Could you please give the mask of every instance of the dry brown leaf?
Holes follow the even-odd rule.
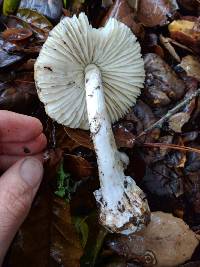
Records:
[[[184,124],[188,122],[190,118],[190,114],[184,112],[180,112],[176,114],[175,114],[172,116],[170,118],[168,122],[169,124],[169,128],[173,130],[175,132],[180,133],[182,132],[182,128]]]
[[[137,37],[143,37],[144,33],[144,30],[141,24],[136,22],[134,19],[134,11],[128,4],[126,0],[116,0],[114,4],[111,6],[106,15],[103,19],[101,23],[101,26],[103,26],[110,17],[116,18],[116,19],[125,24],[130,28]]]
[[[165,106],[171,102],[171,100],[178,100],[184,95],[185,91],[185,86],[183,82],[166,62],[157,55],[152,53],[147,53],[144,58],[146,74],[145,86],[144,93],[149,104],[155,107]]]
[[[182,19],[178,20],[174,20],[168,27],[170,34],[171,38],[172,38],[187,46],[195,51],[195,52],[200,53],[200,34],[199,19],[196,17],[182,17]]]
[[[196,79],[199,81],[200,81],[200,63],[197,59],[197,58],[191,55],[186,55],[188,56],[183,57],[180,64],[178,65],[180,66],[186,71],[187,75]]]
[[[116,143],[118,148],[122,147],[133,148],[133,147],[135,143],[135,136],[127,129],[123,126],[123,125],[119,124],[115,126],[114,125],[113,131],[115,138]]]
[[[151,221],[147,227],[142,231],[127,237],[126,236],[122,236],[113,241],[110,242],[109,246],[120,255],[124,256],[128,259],[136,259],[143,264],[143,266],[169,267],[176,266],[190,259],[193,253],[199,242],[194,232],[185,224],[183,220],[175,217],[172,214],[160,212],[152,212]]]
[[[160,0],[154,1],[156,0],[141,0],[139,4],[137,15],[138,20],[145,26],[147,27],[162,26],[168,23],[168,17],[172,15],[175,11],[177,9],[177,5],[175,1],[170,1]]]
[[[59,265],[68,267],[80,267],[80,259],[83,253],[83,250],[81,246],[80,241],[74,227],[72,223],[70,212],[70,205],[66,201],[56,197],[54,197],[52,211],[53,209],[53,214],[51,230],[51,244],[52,242],[50,253],[51,256]]]
[[[86,177],[91,176],[94,172],[94,167],[92,167],[90,163],[84,158],[83,157],[69,154],[65,154],[65,165],[68,172],[73,176],[79,179],[83,178],[81,177]]]
[[[32,31],[30,29],[22,28],[24,29],[16,28],[10,28],[6,29],[2,34],[2,37],[7,41],[14,43],[29,41],[27,39],[31,37],[32,35]]]
[[[82,146],[93,150],[93,144],[88,131],[86,131],[79,129],[74,129],[65,127],[64,129],[68,136],[80,146]]]

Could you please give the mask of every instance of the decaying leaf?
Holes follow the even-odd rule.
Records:
[[[27,9],[23,8],[25,9],[18,9],[17,14],[18,17],[22,20],[29,24],[34,32],[37,33],[38,38],[45,39],[48,35],[49,32],[53,27],[49,20],[40,14],[33,10]]]
[[[155,198],[160,198],[160,202],[167,199],[171,201],[172,201],[176,198],[175,197],[180,195],[183,193],[182,186],[183,188],[182,181],[177,173],[168,167],[162,161],[152,165],[148,168],[147,168],[145,176],[143,180],[143,182],[147,192],[148,192]],[[170,205],[170,203],[167,204]]]
[[[2,33],[2,37],[6,40],[10,42],[16,43],[21,42],[26,40],[30,37],[32,36],[32,31],[28,29],[21,29],[13,28],[9,28]]]
[[[162,26],[168,23],[169,23],[168,17],[171,17],[178,7],[176,1],[172,1],[158,0],[157,1],[153,0],[141,0],[139,4],[137,15],[138,20],[145,26],[150,27],[159,26],[157,25]]]
[[[113,0],[102,0],[102,5],[104,8],[108,8],[109,7],[113,4]]]
[[[77,146],[82,146],[93,150],[93,146],[92,141],[91,139],[88,131],[86,131],[79,129],[74,129],[65,127],[64,129],[68,136],[74,141],[79,145]]]
[[[131,148],[134,146],[135,140],[135,136],[125,127],[121,124],[118,124],[114,126],[113,130],[116,142],[118,148],[122,147],[126,147]]]
[[[163,106],[169,104],[172,100],[176,100],[180,99],[183,95],[185,91],[185,86],[182,80],[181,81],[175,73],[166,62],[157,55],[152,53],[148,53],[150,54],[146,54],[144,58],[146,74],[145,86],[144,93],[147,98],[146,100],[154,107],[158,107]]]
[[[23,57],[23,55],[11,54],[8,53],[0,48],[0,69],[2,69],[10,67],[15,64],[21,61],[22,61]]]
[[[170,117],[168,121],[169,127],[169,128],[178,133],[181,133],[182,131],[182,127],[188,122],[195,107],[195,103],[196,101],[194,97],[187,105],[185,105],[182,111],[175,114]],[[186,94],[185,95],[184,99],[186,99],[190,97],[194,92],[195,91],[194,88],[190,88]]]
[[[156,122],[156,119],[151,109],[147,104],[140,100],[138,100],[136,105],[134,107],[134,113],[139,120],[141,121],[143,128],[142,130],[144,130],[148,128],[148,127]],[[160,134],[160,130],[158,128],[154,128],[149,134],[146,140],[147,141],[157,140],[159,138]],[[140,130],[139,132],[136,134],[140,134]]]
[[[52,220],[53,223],[51,229],[51,239],[52,243],[50,252],[51,256],[57,264],[61,264],[64,266],[76,267],[80,266],[80,259],[83,253],[82,247],[80,241],[73,225],[70,213],[70,205],[63,200],[58,198],[54,198],[53,205],[53,216]]]
[[[126,0],[116,0],[112,6],[109,9],[106,15],[103,19],[101,23],[101,26],[103,26],[110,17],[111,17],[115,18],[128,26],[133,32],[137,37],[143,37],[144,33],[143,28],[141,24],[136,22],[134,18],[134,14],[135,14],[134,10],[129,6]]]
[[[186,71],[187,75],[196,79],[199,81],[200,81],[200,64],[199,60],[195,57],[191,55],[186,55],[188,56],[183,57],[180,64],[178,65],[181,67]]]
[[[60,17],[62,12],[62,0],[25,0],[21,0],[19,8],[21,9],[22,8],[33,10],[35,10],[39,13],[53,20],[59,20]]]
[[[179,20],[175,20],[171,23],[170,24],[168,28],[169,28],[170,36],[174,39],[194,50],[195,52],[199,53],[200,51],[200,32],[199,21],[197,17],[183,17],[183,18]]]
[[[178,0],[179,5],[184,8],[188,11],[197,13],[198,12],[200,8],[200,4],[199,0]]]
[[[172,214],[160,212],[152,212],[151,221],[147,227],[142,231],[132,235],[128,237],[124,236],[117,238],[109,243],[109,247],[120,255],[124,256],[126,259],[131,260],[137,259],[144,266],[168,267],[177,266],[182,263],[190,259],[193,253],[199,242],[193,231],[189,229],[188,225],[181,219],[174,217]]]
[[[65,163],[66,168],[69,172],[71,174],[75,177],[79,179],[80,179],[83,177],[91,176],[94,172],[94,167],[92,167],[90,163],[85,159],[83,157],[69,154],[65,154],[66,165]]]

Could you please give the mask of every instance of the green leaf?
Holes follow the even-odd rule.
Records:
[[[13,14],[16,10],[20,2],[20,0],[4,0],[3,5],[3,14],[6,15]]]
[[[64,171],[63,162],[62,162],[58,171],[57,180],[57,190],[55,192],[56,195],[62,198],[66,198],[64,199],[68,201],[71,199],[71,193],[75,192],[76,187],[76,183],[73,182],[69,173],[67,173]]]
[[[76,230],[78,233],[80,237],[82,247],[84,248],[86,244],[88,239],[89,231],[88,224],[86,222],[87,217],[83,218],[79,217],[74,217],[73,220],[73,222],[75,226]]]
[[[63,4],[64,8],[67,8],[67,0],[63,0]]]

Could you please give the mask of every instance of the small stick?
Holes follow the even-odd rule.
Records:
[[[167,112],[168,113],[159,120],[152,125],[146,129],[136,137],[136,139],[144,135],[148,132],[154,129],[155,128],[161,128],[164,122],[167,120],[173,115],[181,108],[185,105],[186,105],[194,98],[200,94],[200,87],[197,91],[187,98],[181,102],[173,108]]]
[[[164,37],[161,33],[159,37],[161,43],[163,44],[163,45],[168,51],[175,60],[180,63],[181,61],[180,57],[179,56],[176,52],[173,46],[170,44],[169,39],[169,38]]]
[[[143,145],[147,147],[157,147],[161,149],[163,148],[167,148],[176,150],[183,151],[194,152],[200,154],[200,149],[198,149],[190,147],[177,145],[173,144],[159,143],[144,143]]]

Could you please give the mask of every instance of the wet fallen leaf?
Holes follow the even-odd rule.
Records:
[[[169,22],[168,17],[171,17],[178,7],[176,1],[172,1],[158,0],[157,1],[153,0],[141,0],[139,6],[138,10],[137,15],[138,20],[145,26],[148,27],[161,26],[165,25]]]
[[[191,55],[186,55],[188,56],[183,57],[180,64],[178,65],[181,67],[186,71],[187,75],[196,79],[199,81],[200,81],[200,63],[197,58]]]
[[[90,163],[85,159],[83,157],[69,154],[65,154],[64,159],[65,157],[65,164],[67,171],[75,177],[79,179],[80,179],[83,177],[87,177],[92,175],[93,173],[94,175],[94,167],[92,167]]]
[[[195,261],[197,262],[190,262],[182,265],[179,267],[199,267],[200,265],[200,261]]]
[[[135,142],[135,136],[126,128],[121,124],[119,124],[114,126],[113,131],[115,138],[116,143],[118,148],[123,147],[132,148],[134,146]]]
[[[48,17],[50,19],[57,21],[60,19],[62,11],[62,0],[30,0],[21,0],[19,8],[34,10],[43,15]]]
[[[180,112],[176,114],[171,117],[168,122],[169,124],[169,128],[178,133],[181,133],[182,132],[182,128],[184,124],[188,122],[190,118],[190,114],[182,112]]]
[[[189,152],[191,153],[188,153],[186,165],[185,170],[184,170],[187,175],[193,174],[199,171],[200,167],[200,154],[193,152]],[[197,148],[199,148],[199,145],[197,144],[194,146]]]
[[[82,130],[78,129],[74,129],[65,127],[64,129],[68,136],[80,146],[82,146],[93,150],[93,144],[89,134],[89,132]]]
[[[53,214],[51,230],[51,247],[50,254],[51,256],[57,264],[64,266],[76,267],[80,266],[80,259],[83,253],[83,250],[79,240],[78,235],[73,224],[72,223],[72,219],[70,213],[70,205],[63,200],[56,197],[53,200],[53,206],[52,208]]]
[[[5,51],[0,49],[0,70],[3,69],[10,67],[19,62],[22,61],[23,57],[22,55],[10,54]]]
[[[180,80],[174,71],[170,67],[166,62],[157,55],[152,53],[148,53],[150,54],[146,54],[144,58],[146,74],[145,87],[144,94],[149,98],[147,100],[153,107],[166,105],[170,103],[170,99],[173,100],[177,100],[181,98],[184,94],[185,90],[185,86],[182,80]]]
[[[37,12],[33,10],[22,8],[24,9],[18,9],[17,14],[18,17],[22,20],[29,24],[34,32],[36,33],[38,38],[42,39],[46,39],[48,35],[49,32],[53,27],[49,20]]]
[[[142,37],[144,36],[144,32],[143,28],[141,24],[136,22],[134,18],[134,11],[128,4],[126,0],[116,0],[112,6],[111,6],[106,15],[103,19],[101,23],[101,26],[103,26],[110,17],[111,17],[115,18],[128,26],[133,32],[136,36],[141,38]]]
[[[108,8],[109,7],[113,4],[113,0],[102,0],[102,5],[104,8]]]
[[[169,128],[178,133],[180,133],[182,132],[182,128],[187,122],[188,124],[189,118],[190,120],[191,115],[195,108],[195,103],[196,101],[194,97],[187,105],[186,104],[182,111],[175,114],[170,117],[168,121],[169,127]],[[188,91],[185,95],[184,99],[186,99],[190,97],[195,91],[194,88],[192,88],[188,90]]]
[[[122,236],[115,239],[108,243],[110,248],[112,249],[120,255],[122,255],[128,259],[136,259],[141,262],[143,266],[148,266],[167,267],[178,266],[191,258],[192,255],[199,242],[193,231],[189,229],[188,225],[185,224],[183,220],[175,217],[172,214],[160,212],[152,212],[151,221],[147,227],[142,231],[132,235],[127,236]]]
[[[157,34],[153,33],[146,33],[145,36],[145,38],[142,44],[143,50],[144,48],[144,53],[154,53],[161,57],[162,58],[164,58],[164,51],[160,45],[159,44],[159,40]]]
[[[6,83],[0,84],[0,109],[4,109],[17,112],[30,113],[34,106],[38,101],[35,89],[34,84],[26,83],[24,83],[22,89],[20,86],[13,82],[14,83]]]
[[[32,31],[28,29],[21,29],[13,28],[9,28],[3,32],[2,35],[3,38],[8,41],[11,42],[15,43],[24,41],[26,40],[32,36]]]
[[[199,53],[200,51],[199,44],[200,46],[200,33],[199,22],[197,17],[189,17],[184,18],[183,16],[183,18],[179,20],[175,20],[168,26],[170,34],[171,37],[176,40],[192,49],[196,52]]]
[[[180,195],[183,193],[182,186],[182,182],[178,174],[168,167],[162,161],[151,165],[147,168],[145,176],[143,180],[146,190],[152,194],[155,198],[159,197],[160,201],[168,199],[169,203],[167,204],[170,206],[169,204],[174,201],[176,195]]]
[[[199,0],[178,0],[179,5],[185,8],[186,10],[192,12],[190,11],[197,13],[200,8],[200,4]]]

